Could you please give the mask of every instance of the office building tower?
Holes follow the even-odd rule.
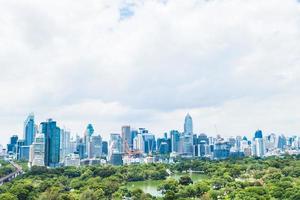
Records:
[[[21,147],[24,146],[25,146],[25,140],[23,139],[18,139],[16,146],[16,156],[17,160],[22,160],[20,159],[24,156],[21,156]],[[29,158],[29,155],[28,156]]]
[[[73,153],[77,152],[78,154],[77,147],[77,143],[75,139],[74,141],[73,137],[70,142],[70,146],[69,153]]]
[[[134,139],[133,142],[133,149],[136,151],[140,151],[138,152],[144,153],[144,140],[142,134],[137,134]]]
[[[57,127],[56,122],[51,119],[48,119],[46,122],[42,122],[41,125],[41,133],[43,133],[45,138],[45,166],[54,167],[55,167],[59,166],[60,158],[60,129],[61,128]]]
[[[254,156],[259,157],[265,156],[264,155],[264,151],[265,153],[264,147],[264,143],[263,139],[262,132],[261,130],[257,130],[255,133],[254,141],[254,145],[252,146],[256,149],[253,150]]]
[[[171,130],[173,131],[170,131],[171,139],[171,151],[175,153],[179,153],[179,149],[181,148],[179,148],[180,142],[180,135],[179,131],[175,130]]]
[[[123,142],[122,148],[122,152],[126,152],[125,153],[132,149],[131,140],[132,140],[131,137],[131,133],[130,126],[122,126],[121,130],[122,136],[121,134],[122,138],[122,144]]]
[[[203,157],[209,154],[209,147],[205,140],[202,140],[197,143],[199,144],[194,145],[193,148],[194,152],[193,150],[193,156],[198,157]]]
[[[144,153],[149,154],[151,154],[156,151],[156,144],[155,135],[150,133],[146,133],[142,134],[142,135],[144,142]]]
[[[108,142],[106,141],[102,141],[102,154],[105,156],[109,155],[108,154]]]
[[[231,147],[236,147],[236,139],[234,137],[230,137],[229,136],[228,141]]]
[[[27,118],[24,123],[24,133],[25,145],[28,146],[32,144],[33,143],[36,131],[34,120],[34,115],[32,114],[30,114]]]
[[[85,147],[85,143],[81,142],[77,143],[77,150],[76,154],[77,152],[81,160],[82,159],[86,158],[85,150],[86,148]]]
[[[19,155],[19,160],[28,161],[29,161],[30,155],[30,146],[20,146]]]
[[[192,156],[193,154],[193,123],[192,118],[188,113],[185,118],[184,125],[184,133],[181,137],[181,146],[182,144],[181,154],[185,156]]]
[[[193,124],[192,117],[188,114],[190,113],[188,113],[185,118],[184,127],[184,134],[187,135],[192,135],[193,133]]]
[[[70,149],[70,132],[63,129],[61,129],[60,132],[60,162],[63,163],[66,155],[68,155],[70,152],[71,154]]]
[[[66,156],[64,162],[64,166],[70,166],[79,167],[80,165],[80,158],[79,154],[71,153],[67,155]]]
[[[115,153],[112,153],[109,160],[110,164],[118,166],[121,165],[123,165],[123,157],[122,159],[123,154],[121,153],[113,152]]]
[[[31,156],[30,156],[32,160],[32,166],[44,166],[45,164],[44,160],[45,158],[45,138],[44,134],[36,134],[35,140],[34,141],[32,145],[30,146],[31,150]]]
[[[131,130],[131,139],[130,144],[133,150],[134,141],[134,139],[138,134],[139,132],[136,130]]]
[[[163,138],[158,138],[157,141],[157,149],[160,154],[166,154],[171,153],[171,146],[170,148],[171,143],[171,139],[168,139],[165,134]]]
[[[214,150],[213,155],[214,155],[214,159],[220,160],[221,159],[226,159],[228,158],[230,154],[230,150],[231,146],[229,142],[227,142],[219,140],[219,141],[216,142],[214,146]]]
[[[286,142],[286,137],[283,135],[279,135],[278,138],[278,143],[277,147],[282,150],[284,150],[286,148],[287,140]]]
[[[198,143],[203,142],[203,141],[207,144],[209,144],[209,140],[206,134],[202,133],[198,136]]]
[[[94,128],[93,128],[92,124],[88,124],[86,129],[84,133],[84,145],[85,143],[84,156],[85,158],[88,157],[88,149],[90,149],[90,139],[94,132]]]
[[[237,136],[236,138],[236,142],[235,145],[237,150],[240,151],[241,147],[242,136],[241,138],[241,136]]]
[[[182,155],[183,156],[189,157],[193,155],[193,137],[190,135],[182,135],[180,138],[180,147],[182,148],[180,152]]]
[[[16,147],[18,139],[18,136],[16,135],[12,135],[14,136],[10,137],[10,142],[11,143],[7,144],[7,153],[12,154],[16,153]]]
[[[242,139],[240,146],[240,150],[241,152],[245,152],[245,149],[249,148],[248,140],[247,137],[244,136]]]
[[[89,159],[94,158],[101,158],[102,154],[102,139],[100,135],[96,136],[91,136],[89,144],[88,155],[88,157]]]
[[[275,150],[277,147],[276,142],[277,144],[277,138],[275,134],[273,133],[272,133],[266,137],[265,142],[265,146],[266,152],[269,152]]]
[[[110,133],[109,149],[110,153],[114,152],[121,153],[122,153],[122,139],[120,135],[121,134],[116,133],[112,133],[111,135]]]
[[[94,132],[94,128],[93,128],[92,124],[88,124],[85,132],[85,135],[90,136],[92,136]]]
[[[162,141],[159,146],[158,148],[158,152],[161,154],[166,154],[171,153],[169,151],[169,147],[167,142],[166,141]]]

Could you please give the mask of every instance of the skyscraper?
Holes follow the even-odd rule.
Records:
[[[181,148],[179,148],[180,142],[180,135],[179,131],[175,130],[172,130],[170,133],[171,137],[171,146],[172,152],[174,152],[179,153],[179,149]]]
[[[86,129],[84,133],[84,142],[85,146],[84,151],[84,157],[88,157],[88,149],[90,149],[90,139],[94,132],[94,128],[93,128],[92,124],[88,124]]]
[[[10,139],[10,144],[7,145],[7,152],[10,153],[16,153],[16,144],[17,146],[18,137],[17,135],[13,135]]]
[[[92,136],[90,139],[90,143],[88,151],[88,158],[101,158],[102,152],[102,139],[100,135],[96,136]]]
[[[34,140],[35,135],[35,131],[34,116],[33,114],[30,114],[27,118],[24,123],[24,133],[25,145],[28,146],[32,144]]]
[[[22,155],[25,153],[22,153],[22,151],[21,147],[24,146],[25,146],[25,140],[23,139],[18,139],[16,146],[16,156],[17,160],[19,160],[24,159]],[[28,156],[29,158],[29,155]]]
[[[253,147],[256,149],[253,149],[254,155],[254,156],[259,157],[260,157],[264,156],[264,152],[265,152],[264,148],[264,144],[263,139],[262,132],[261,130],[257,130],[255,133],[254,142]]]
[[[123,143],[122,148],[122,152],[125,152],[131,149],[132,149],[131,138],[131,133],[130,126],[122,126],[122,141]]]
[[[70,147],[70,132],[63,129],[61,129],[60,132],[60,162],[63,163],[64,161],[65,156],[67,156],[70,152],[71,154]]]
[[[142,135],[144,142],[144,153],[148,154],[152,154],[152,151],[153,153],[156,149],[156,144],[155,135],[150,133],[146,133],[142,134]]]
[[[181,153],[187,156],[192,156],[193,154],[193,125],[192,118],[188,113],[185,118],[184,125],[184,132],[180,140],[181,140],[182,149]]]
[[[185,118],[184,127],[184,134],[187,135],[192,135],[193,133],[193,124],[192,117],[188,114],[190,113],[188,113]]]
[[[49,119],[45,122],[42,122],[41,125],[41,133],[43,133],[45,138],[45,166],[47,166],[54,167],[59,166],[60,158],[60,129],[61,128],[57,127],[56,122],[51,119]]]
[[[32,157],[32,166],[44,166],[45,164],[44,160],[45,158],[45,138],[44,134],[37,134],[33,143],[31,146],[32,150],[31,151],[33,155],[29,156]]]
[[[144,153],[144,140],[142,134],[141,135],[140,133],[136,135],[133,141],[133,149],[142,152],[140,153]]]
[[[121,134],[115,133],[111,133],[110,137],[109,146],[109,150],[111,154],[113,152],[122,153],[122,139],[120,135]]]
[[[108,155],[108,142],[106,141],[102,141],[102,154],[106,156]]]

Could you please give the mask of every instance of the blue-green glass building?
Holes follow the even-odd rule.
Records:
[[[61,128],[57,127],[56,122],[51,119],[50,119],[46,121],[48,122],[42,122],[41,125],[41,131],[45,136],[45,166],[54,167],[55,167],[59,166],[60,156],[60,129]]]

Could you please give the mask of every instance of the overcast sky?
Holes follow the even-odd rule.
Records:
[[[212,135],[218,133],[225,136],[250,135],[257,129],[261,129],[266,133],[300,134],[300,3],[296,0],[146,0],[123,1],[119,0],[42,0],[0,0],[0,129],[1,143],[6,144],[11,134],[23,135],[23,123],[29,113],[34,111],[37,123],[52,117],[61,126],[71,130],[73,134],[82,134],[87,124],[92,122],[96,132],[107,138],[110,132],[120,132],[122,125],[129,124],[134,127],[145,127],[157,135],[172,129],[182,130],[184,117],[188,111],[194,119],[194,132]]]

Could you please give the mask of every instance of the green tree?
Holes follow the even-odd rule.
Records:
[[[184,185],[194,184],[193,183],[193,182],[190,176],[186,175],[185,176],[181,176],[179,180],[179,184]]]
[[[10,193],[2,193],[4,194],[0,194],[0,199],[3,200],[18,200],[18,198],[14,195]]]

